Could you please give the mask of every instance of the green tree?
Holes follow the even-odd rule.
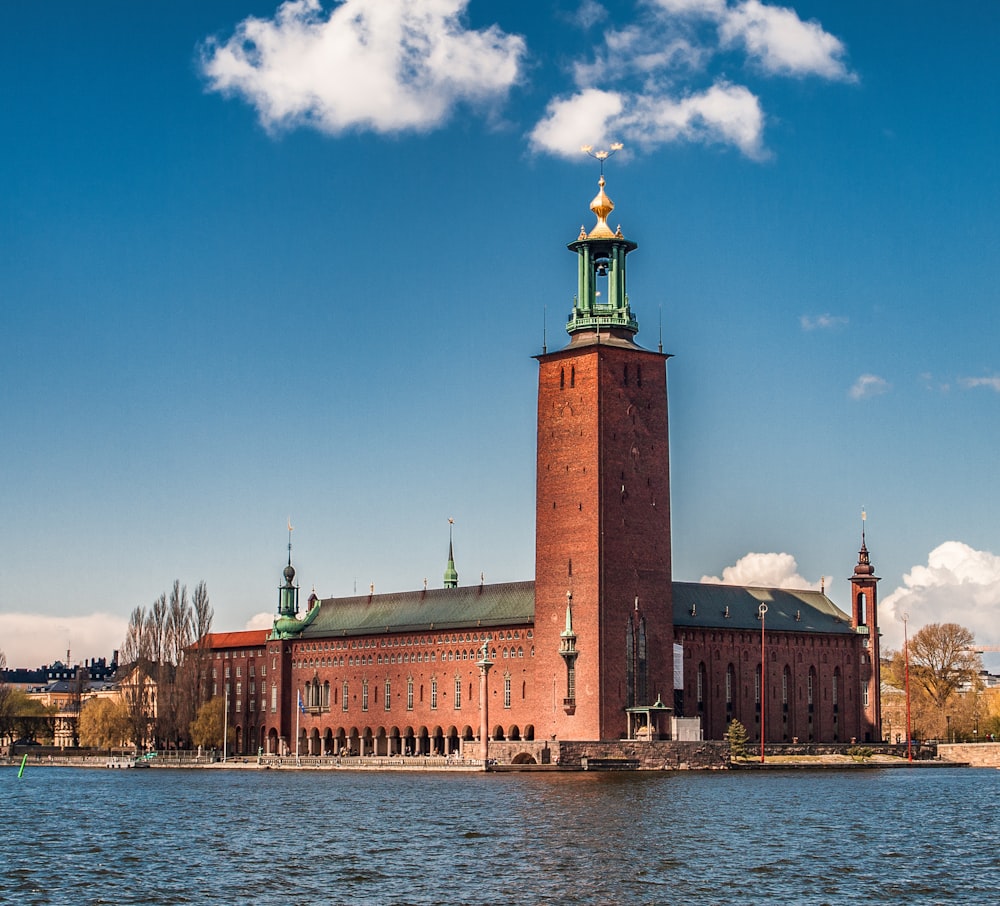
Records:
[[[224,723],[224,699],[221,695],[210,699],[199,708],[196,716],[190,727],[190,734],[193,745],[200,746],[204,748],[221,748],[223,743]],[[229,741],[231,745],[235,741],[235,728],[229,728]]]
[[[123,701],[119,699],[101,698],[91,698],[83,704],[80,712],[79,729],[80,743],[84,746],[100,748],[109,748],[123,745],[130,737],[130,724],[128,714]]]
[[[748,747],[749,739],[748,733],[744,725],[739,720],[734,720],[729,723],[726,733],[726,736],[729,746],[731,758],[746,758],[749,753]]]
[[[0,744],[11,738],[12,725],[11,698],[12,688],[6,680],[6,658],[4,652],[0,650]]]
[[[8,725],[8,734],[12,740],[23,739],[39,741],[50,740],[52,736],[52,723],[57,709],[53,706],[47,706],[40,701],[31,697],[21,690],[12,689],[7,697]]]

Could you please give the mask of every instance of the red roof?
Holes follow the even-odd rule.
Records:
[[[271,630],[263,630],[257,630],[215,633],[209,633],[206,639],[208,648],[215,649],[263,646]]]

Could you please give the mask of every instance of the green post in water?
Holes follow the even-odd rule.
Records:
[[[22,760],[19,770],[18,774],[18,778],[22,777],[27,759],[27,754],[24,754]]]

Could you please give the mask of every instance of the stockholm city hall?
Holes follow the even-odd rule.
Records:
[[[549,760],[563,742],[669,739],[681,726],[707,740],[722,739],[731,720],[740,720],[752,738],[776,742],[880,741],[877,582],[864,539],[851,578],[851,613],[843,612],[821,591],[676,582],[672,575],[666,354],[637,345],[638,324],[627,294],[627,258],[638,246],[607,222],[615,206],[606,193],[603,172],[591,208],[597,223],[567,245],[577,261],[577,290],[566,327],[568,344],[538,354],[535,571],[534,581],[461,585],[450,538],[443,587],[336,598],[310,596],[303,610],[290,550],[272,630],[213,633],[210,640],[212,694],[226,695],[238,753],[319,755],[436,755],[526,762]]]

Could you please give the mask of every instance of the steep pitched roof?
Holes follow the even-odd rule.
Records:
[[[433,589],[373,595],[322,599],[319,616],[302,634],[303,639],[330,636],[370,635],[374,633],[430,631],[483,626],[530,624],[534,621],[534,581]]]
[[[237,648],[244,647],[249,648],[261,646],[265,643],[269,634],[269,630],[253,630],[217,633],[210,633],[207,637],[207,647],[211,649]]]
[[[816,591],[679,582],[673,582],[674,626],[679,627],[759,630],[758,605],[764,601],[768,608],[765,618],[765,630],[771,631],[854,634],[849,616],[838,608],[825,594]]]

